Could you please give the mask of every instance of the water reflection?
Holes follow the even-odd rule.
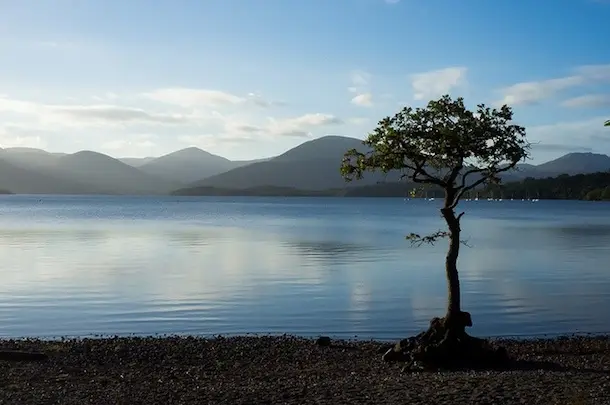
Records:
[[[444,311],[446,291],[443,266],[446,243],[411,249],[403,236],[412,229],[422,233],[442,226],[436,207],[399,200],[319,200],[296,201],[226,202],[211,200],[196,204],[172,200],[56,198],[35,202],[22,199],[0,201],[0,278],[0,319],[3,335],[82,335],[94,333],[204,333],[282,332],[308,334],[331,333],[346,336],[393,338],[416,332]],[[485,335],[541,333],[607,329],[610,318],[610,280],[605,269],[609,258],[610,212],[596,208],[596,216],[582,206],[550,203],[542,210],[540,202],[533,220],[517,221],[518,210],[490,204],[471,207],[463,228],[473,247],[462,249],[459,265],[462,276],[465,307],[473,313],[476,333]],[[552,214],[555,206],[562,216]]]

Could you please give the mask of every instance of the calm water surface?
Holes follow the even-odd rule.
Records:
[[[57,336],[61,335],[186,333],[193,334],[263,333],[326,334],[342,337],[393,339],[416,333],[426,327],[430,318],[444,313],[446,289],[443,270],[446,242],[412,249],[403,237],[411,231],[425,233],[443,228],[438,201],[391,199],[273,198],[162,198],[0,196],[0,336]],[[463,247],[459,258],[464,308],[473,314],[473,333],[481,335],[535,335],[561,333],[610,331],[610,204],[581,202],[464,201],[461,206],[465,211],[462,230],[471,247]]]

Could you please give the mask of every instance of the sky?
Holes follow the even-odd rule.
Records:
[[[513,107],[515,122],[526,127],[528,139],[534,143],[531,163],[540,163],[570,152],[610,153],[610,129],[602,125],[610,116],[610,0],[116,0],[0,0],[0,147],[37,147],[54,152],[98,151],[117,157],[158,156],[193,145],[230,159],[250,159],[273,156],[310,139],[330,134],[364,138],[383,117],[392,115],[405,106],[420,107],[443,94],[462,97],[470,108],[482,103],[496,108],[505,103]]]

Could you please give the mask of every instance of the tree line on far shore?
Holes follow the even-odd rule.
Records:
[[[470,190],[464,197],[468,199],[486,199],[490,198],[499,199],[560,199],[573,200],[610,201],[610,171],[587,174],[581,174],[570,176],[566,174],[557,177],[539,178],[533,178],[529,177],[521,181],[503,183]],[[286,187],[254,187],[247,189],[226,189],[211,187],[204,187],[177,191],[173,195],[228,196],[301,197],[391,197],[414,198],[443,198],[444,192],[441,188],[433,185],[427,185],[423,186],[412,182],[384,182],[377,184],[364,186],[348,187],[344,189],[314,190],[304,190]]]
[[[566,199],[571,200],[610,201],[610,171],[608,172],[600,172],[588,174],[581,174],[570,176],[566,174],[557,177],[541,178],[527,178],[522,181],[489,186],[481,193],[484,198],[501,198],[528,199],[532,198],[547,199]]]

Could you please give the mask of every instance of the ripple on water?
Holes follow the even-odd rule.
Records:
[[[0,277],[0,318],[3,336],[54,335],[189,333],[295,333],[305,335],[329,334],[390,339],[418,332],[444,311],[446,290],[443,267],[445,244],[411,249],[403,237],[408,233],[434,231],[443,226],[434,203],[396,199],[203,199],[96,197],[16,197],[0,200]],[[540,202],[536,204],[509,201],[500,203],[479,202],[465,206],[464,234],[473,248],[462,248],[460,260],[464,307],[474,316],[474,333],[483,335],[528,335],[605,330],[610,316],[610,280],[606,270],[610,255],[610,205],[575,202]]]

